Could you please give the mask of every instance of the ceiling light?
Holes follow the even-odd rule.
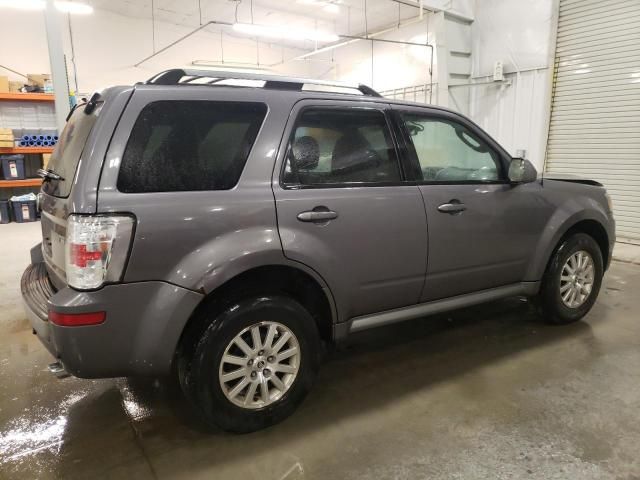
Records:
[[[338,4],[340,2],[325,0],[297,0],[297,3],[305,5],[313,6],[318,7],[322,7],[323,10],[328,13],[337,14],[341,11]]]
[[[232,28],[237,32],[249,35],[291,40],[309,40],[328,43],[339,40],[338,36],[332,33],[318,30],[305,29],[301,29],[290,27],[272,26],[253,24],[235,23]]]
[[[334,3],[327,3],[323,8],[324,11],[328,13],[336,14],[340,13],[340,9],[338,5]]]
[[[0,0],[0,7],[11,8],[26,10],[40,10],[44,9],[45,5],[45,0]]]
[[[0,7],[12,8],[24,10],[44,10],[46,6],[46,0],[0,0]],[[89,14],[93,12],[93,7],[84,3],[60,0],[55,2],[55,5],[58,10],[64,13],[75,14]]]
[[[68,1],[56,1],[55,4],[56,8],[62,12],[66,13],[75,14],[89,14],[93,13],[93,8],[89,5],[83,3]]]

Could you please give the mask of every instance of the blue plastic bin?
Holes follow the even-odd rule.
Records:
[[[2,171],[5,179],[8,180],[25,179],[24,155],[16,155],[0,155],[2,166]]]
[[[0,224],[5,224],[10,223],[11,219],[10,216],[10,212],[9,201],[4,200],[0,200]]]
[[[32,222],[37,220],[36,209],[36,200],[30,200],[26,201],[11,201],[13,209],[14,219],[17,223],[21,223]]]

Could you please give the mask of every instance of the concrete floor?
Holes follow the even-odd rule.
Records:
[[[418,478],[639,479],[640,471],[640,266],[615,262],[608,274],[598,302],[585,321],[566,327],[552,327],[538,323],[525,302],[515,299],[365,333],[357,338],[349,348],[330,355],[309,398],[292,418],[266,431],[240,436],[204,431],[190,415],[171,381],[150,379],[89,381],[71,378],[57,381],[44,370],[51,359],[29,330],[19,304],[18,278],[26,263],[28,248],[38,240],[38,224],[0,225],[0,478],[128,478],[305,479]]]

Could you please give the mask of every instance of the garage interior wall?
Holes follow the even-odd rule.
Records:
[[[557,0],[482,0],[481,7],[477,9],[472,29],[473,58],[472,81],[480,85],[470,88],[470,116],[492,135],[514,156],[519,149],[527,152],[525,156],[542,172],[547,139],[553,54],[552,41],[554,36],[557,12]],[[494,65],[496,61],[502,61],[506,83],[493,82]]]
[[[553,30],[554,0],[424,0],[425,7],[443,8],[458,15],[425,12],[420,21],[418,8],[389,0],[385,2],[370,2],[366,23],[363,10],[352,10],[347,20],[343,15],[332,23],[313,22],[314,27],[360,35],[391,29],[375,38],[434,45],[433,71],[430,76],[431,49],[424,47],[358,40],[343,47],[309,55],[315,46],[275,43],[235,35],[228,27],[210,26],[137,67],[135,63],[156,51],[193,30],[198,24],[196,4],[180,4],[186,15],[172,23],[158,13],[152,25],[149,7],[139,7],[126,15],[113,11],[108,1],[96,8],[93,15],[64,17],[64,39],[71,89],[74,85],[69,25],[73,36],[79,92],[86,94],[112,84],[132,84],[170,67],[189,66],[194,60],[223,61],[230,65],[269,70],[284,74],[368,83],[389,97],[444,105],[469,115],[514,154],[523,149],[538,169],[542,169],[546,141],[553,53],[548,49]],[[2,63],[24,73],[49,72],[49,66],[43,17],[42,13],[4,9],[0,18],[0,43],[11,46],[13,38],[21,38],[21,44],[3,50]],[[232,2],[203,2],[203,20],[213,19],[232,22],[234,18]],[[285,21],[310,22],[311,16],[291,15],[274,20],[274,11],[255,1],[254,12],[255,23]],[[494,62],[502,60],[508,84],[491,82]],[[238,10],[239,21],[250,21],[249,2],[242,2]],[[171,3],[157,0],[155,8]],[[485,84],[472,87],[460,86],[470,83]],[[28,28],[30,35],[21,34]]]
[[[640,245],[640,2],[636,0],[560,0],[553,98],[546,166],[547,171],[560,174],[576,174],[597,180],[604,184],[613,200],[618,238]]]
[[[143,80],[164,69],[179,66],[190,66],[194,60],[228,63],[232,67],[256,68],[294,75],[301,75],[350,81],[356,79],[382,90],[423,84],[429,81],[430,48],[360,41],[328,52],[294,60],[313,49],[312,43],[301,49],[290,43],[272,42],[234,35],[229,27],[210,26],[139,66],[134,65],[153,52],[155,41],[156,51],[193,30],[198,25],[186,26],[155,19],[153,31],[149,13],[146,18],[126,16],[97,7],[93,15],[65,17],[63,21],[65,50],[72,89],[74,84],[70,32],[73,36],[79,91],[85,94],[112,84],[125,84]],[[19,46],[3,49],[2,63],[22,73],[49,72],[49,65],[43,13],[4,9],[0,18],[0,41],[4,45],[11,45],[14,38],[25,38]],[[396,29],[377,38],[426,43],[431,15],[425,12],[422,22],[416,22],[418,9],[388,1],[389,15],[384,18],[386,29]],[[349,24],[349,35],[364,35],[367,30],[359,12],[354,12]],[[211,19],[234,22],[233,11],[212,12],[204,20]],[[257,3],[254,11],[255,21],[272,22],[269,10],[258,8]],[[239,20],[249,22],[250,17],[244,2],[239,10]],[[332,31],[335,25],[316,24],[317,28]],[[293,21],[305,22],[309,18],[293,17]],[[371,23],[369,33],[381,28]],[[21,79],[8,72],[2,71],[13,79]],[[22,33],[28,29],[30,34],[26,36]],[[216,2],[226,7],[226,3]]]
[[[219,27],[200,31],[186,40],[138,67],[133,66],[153,52],[152,24],[148,18],[130,17],[102,9],[96,9],[93,15],[65,17],[63,21],[65,50],[71,88],[74,88],[72,57],[69,32],[69,20],[73,35],[79,92],[88,93],[116,84],[130,84],[147,79],[160,71],[177,66],[188,66],[192,61],[203,59],[213,61],[225,60],[231,64],[238,62],[257,65],[258,58],[261,63],[266,65],[282,61],[283,56],[292,57],[306,51],[265,42],[257,42],[250,38],[221,34]],[[2,63],[22,73],[50,72],[43,13],[3,9],[0,19],[0,43],[5,46],[14,44],[16,38],[21,38],[21,44],[3,49]],[[185,26],[156,20],[154,32],[157,50],[192,31],[195,27]],[[3,71],[4,75],[16,80],[22,79],[9,72]],[[221,37],[223,41],[224,52],[221,48]],[[30,35],[22,34],[27,29]]]

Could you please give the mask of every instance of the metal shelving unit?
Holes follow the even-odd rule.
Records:
[[[42,93],[20,93],[14,92],[6,93],[0,93],[0,102],[27,102],[31,103],[38,102],[54,102],[54,95]],[[0,178],[0,190],[13,189],[38,188],[42,185],[42,179],[38,178],[25,178],[27,179],[5,180]],[[17,147],[0,147],[0,154],[49,154],[53,152],[53,147]],[[0,194],[0,198],[7,198],[12,195],[11,191],[6,193]]]
[[[0,101],[37,101],[54,102],[54,94],[36,93],[31,93],[5,92],[0,94]]]

